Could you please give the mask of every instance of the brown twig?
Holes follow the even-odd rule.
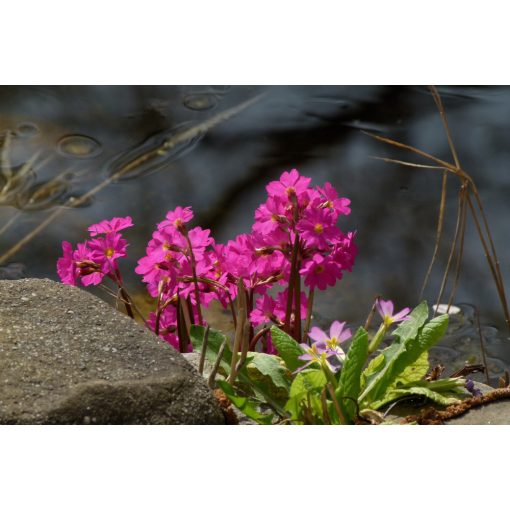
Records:
[[[510,398],[510,388],[498,388],[484,395],[467,399],[460,403],[451,405],[442,411],[432,408],[425,409],[420,414],[408,416],[404,419],[403,423],[417,423],[423,425],[433,425],[444,424],[444,422],[460,416],[466,413],[471,409],[497,401]]]

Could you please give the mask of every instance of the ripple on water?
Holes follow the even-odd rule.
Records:
[[[160,170],[170,163],[184,156],[196,146],[203,136],[203,133],[194,135],[186,136],[186,132],[194,127],[192,123],[185,123],[170,130],[151,136],[141,144],[115,157],[107,166],[107,173],[112,176],[123,172],[114,179],[118,181],[132,179],[148,175]]]
[[[189,94],[184,98],[183,103],[186,108],[196,111],[207,111],[212,109],[216,107],[219,101],[219,98],[217,94],[209,93],[192,93],[194,94]]]
[[[37,183],[31,186],[22,193],[18,193],[15,206],[22,210],[29,211],[34,211],[47,209],[59,204],[59,200],[68,190],[70,186],[71,174],[65,174],[58,178]]]
[[[61,138],[57,143],[57,149],[59,153],[65,157],[83,159],[93,158],[102,153],[102,146],[97,140],[85,135],[74,135],[67,135]]]
[[[15,133],[18,137],[23,138],[33,138],[39,134],[39,129],[37,125],[30,122],[25,122],[18,124]]]

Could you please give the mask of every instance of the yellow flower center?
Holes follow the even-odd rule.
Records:
[[[326,341],[327,346],[331,348],[336,347],[338,342],[337,337],[334,336],[332,337]]]
[[[114,252],[113,248],[108,248],[105,252],[106,257],[110,258],[111,257],[113,256]]]
[[[317,234],[321,234],[322,233],[324,229],[322,224],[318,223],[314,225],[314,230]]]
[[[324,270],[324,266],[319,264],[320,265],[317,265],[315,269],[315,273],[319,274],[323,272]]]
[[[296,192],[294,187],[288,187],[286,190],[286,192],[289,196],[295,194]]]

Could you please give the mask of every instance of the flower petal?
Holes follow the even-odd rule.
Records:
[[[346,323],[344,322],[340,323],[339,321],[334,321],[331,326],[330,329],[330,338],[336,337],[337,339],[339,338]]]
[[[348,328],[342,332],[337,338],[339,343],[345,341],[351,337],[352,337],[352,333],[350,329]]]
[[[317,327],[313,327],[308,334],[310,338],[316,342],[324,342],[330,338],[327,335],[324,331]]]
[[[392,317],[393,321],[394,322],[398,322],[402,321],[406,319],[411,309],[406,307],[407,308],[405,308]]]

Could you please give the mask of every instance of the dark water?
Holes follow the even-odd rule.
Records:
[[[396,301],[398,307],[414,306],[432,253],[442,174],[433,170],[412,170],[373,159],[374,155],[419,161],[409,155],[369,138],[362,130],[395,138],[450,161],[449,147],[434,103],[426,87],[340,86],[252,87],[248,86],[90,87],[0,87],[0,132],[11,131],[9,164],[12,175],[21,175],[5,189],[6,177],[0,178],[0,255],[8,250],[69,199],[79,200],[87,191],[173,137],[213,118],[220,120],[141,163],[74,209],[69,207],[3,265],[2,277],[15,277],[23,263],[26,276],[57,278],[55,267],[63,238],[74,243],[83,239],[88,225],[108,217],[131,215],[137,226],[129,232],[130,258],[124,264],[126,277],[143,252],[155,224],[177,205],[192,205],[199,225],[211,229],[220,243],[250,229],[255,208],[265,199],[265,184],[294,166],[319,185],[328,179],[342,194],[352,199],[352,213],[340,227],[358,231],[359,254],[354,271],[335,287],[317,297],[317,308],[323,317],[362,323],[376,293]],[[510,158],[510,87],[439,87],[461,162],[477,183],[493,233],[507,287],[510,282],[509,218]],[[492,355],[506,366],[510,361],[501,309],[473,224],[468,222],[464,260],[456,301],[478,306],[482,321],[499,343]],[[435,301],[449,249],[444,243],[425,298]],[[458,183],[450,178],[447,206],[446,239],[451,239],[456,212]],[[256,103],[222,120],[224,113],[263,93]],[[128,284],[142,289],[134,272]]]

